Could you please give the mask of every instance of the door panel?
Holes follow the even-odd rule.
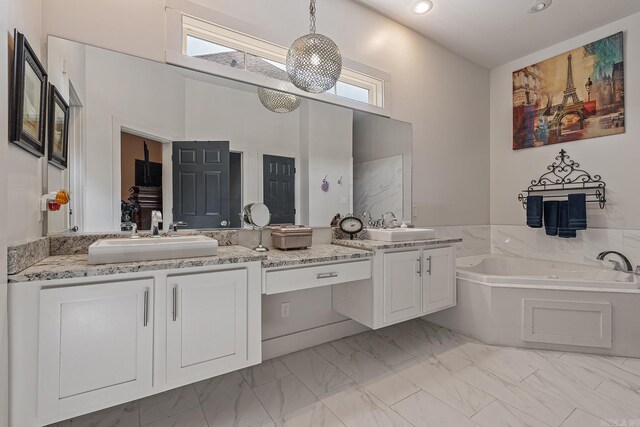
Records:
[[[197,182],[196,173],[192,172],[179,172],[178,176],[181,198],[176,201],[181,204],[180,205],[180,212],[184,215],[197,215]],[[173,212],[177,212],[175,208]],[[174,198],[174,205],[176,202]]]
[[[129,294],[91,300],[63,302],[60,306],[60,349],[60,397],[63,398],[113,385],[136,380],[136,336],[137,328],[130,327],[137,324],[138,310],[138,294]],[[101,368],[96,370],[97,365]]]
[[[222,215],[221,211],[224,204],[224,202],[221,197],[223,193],[222,188],[222,177],[220,172],[204,172],[205,182],[205,215],[211,216]]]
[[[426,314],[455,305],[456,301],[455,255],[455,249],[452,247],[432,249],[423,251],[424,272],[423,277],[424,291],[423,312]]]
[[[153,330],[152,323],[153,279],[145,279],[101,284],[44,289],[40,291],[40,332],[39,345],[41,349],[39,360],[38,411],[40,419],[77,415],[77,408],[89,407],[97,402],[110,401],[129,396],[133,398],[151,390],[153,362]]]
[[[404,320],[415,317],[420,314],[421,310],[422,292],[422,285],[418,271],[420,267],[420,250],[411,250],[413,251],[390,253],[384,253],[384,322],[394,322]]]
[[[295,223],[295,159],[287,157],[263,155],[263,199],[271,213],[271,224]]]
[[[202,379],[227,372],[247,359],[248,310],[247,305],[248,282],[246,269],[229,271],[186,275],[169,277],[167,292],[168,303],[167,322],[167,360],[168,380],[177,381],[189,378]]]
[[[173,142],[173,191],[173,220],[187,222],[189,228],[221,228],[223,220],[228,224],[230,217],[230,182],[229,141],[189,141],[187,142]]]

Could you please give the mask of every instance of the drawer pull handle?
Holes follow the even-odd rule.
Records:
[[[338,273],[334,273],[332,272],[330,273],[321,273],[317,274],[317,279],[321,279],[332,278],[338,277]]]
[[[418,266],[417,269],[417,273],[420,278],[422,275],[422,262],[421,258],[418,258],[416,261]]]
[[[149,291],[148,289],[144,291],[144,295],[143,316],[143,326],[147,328],[148,322],[149,302]]]
[[[175,322],[177,319],[177,287],[174,287],[172,291],[172,313],[173,321]]]
[[[432,256],[428,256],[428,268],[427,272],[430,277],[432,274]]]

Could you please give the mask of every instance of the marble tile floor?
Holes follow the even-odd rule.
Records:
[[[260,365],[55,424],[59,427],[147,427],[352,426],[361,427],[400,426],[441,427],[560,426],[565,427],[640,426],[640,359],[601,356],[490,346],[422,320],[412,320],[404,323],[342,339],[264,362]]]

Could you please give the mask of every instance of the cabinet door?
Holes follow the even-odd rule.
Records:
[[[151,388],[152,382],[153,350],[152,303],[153,279],[127,281],[46,289],[40,290],[39,375],[39,389],[38,406],[39,418],[43,420],[75,415],[88,409],[96,409],[98,404],[120,403],[126,397],[135,398]]]
[[[423,313],[426,314],[456,305],[455,253],[455,249],[451,247],[423,250]]]
[[[421,313],[422,295],[422,284],[420,278],[421,252],[418,250],[390,253],[384,253],[384,323],[393,323],[409,319],[415,317]]]
[[[168,278],[167,349],[167,373],[169,382],[193,381],[218,375],[245,366],[247,361],[248,317],[248,291],[247,270],[238,270],[174,276]]]

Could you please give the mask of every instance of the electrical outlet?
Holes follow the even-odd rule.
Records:
[[[290,306],[289,302],[284,302],[286,303],[282,303],[281,308],[281,317],[284,318],[288,318],[289,316],[290,310]]]

